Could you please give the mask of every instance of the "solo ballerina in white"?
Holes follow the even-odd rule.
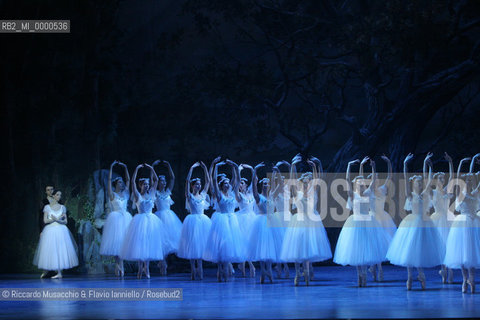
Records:
[[[130,176],[129,175],[127,166],[119,161],[115,160],[110,167],[108,183],[108,192],[110,211],[103,227],[102,238],[100,248],[100,255],[113,256],[115,259],[115,272],[116,276],[124,276],[124,266],[122,258],[120,256],[125,236],[132,218],[131,214],[127,210],[127,204],[129,197]],[[112,180],[113,166],[118,165],[124,168],[125,174],[125,182],[120,176]]]
[[[62,270],[72,268],[78,265],[78,259],[76,251],[76,245],[72,235],[66,226],[67,222],[66,210],[65,206],[59,203],[62,193],[57,190],[53,194],[50,204],[45,205],[44,210],[44,223],[46,224],[41,233],[39,243],[36,250],[33,262],[38,268],[46,270],[42,274],[40,278],[44,278],[47,274],[48,270],[57,271],[56,275],[51,278],[55,279],[62,278]]]

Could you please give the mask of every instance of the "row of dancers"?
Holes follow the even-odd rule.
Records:
[[[277,275],[288,277],[288,263],[295,263],[295,286],[303,279],[307,286],[313,278],[312,263],[332,259],[332,251],[322,219],[310,219],[311,214],[319,216],[315,179],[321,179],[323,172],[321,161],[314,157],[303,159],[301,155],[296,155],[291,162],[281,161],[274,166],[272,179],[259,178],[259,172],[265,165],[261,163],[254,167],[229,160],[214,159],[209,169],[200,161],[191,166],[185,184],[186,209],[189,213],[182,223],[170,207],[173,203],[171,196],[175,180],[173,171],[168,161],[156,161],[152,165],[142,164],[137,166],[131,179],[126,165],[117,161],[113,162],[110,168],[108,191],[110,210],[104,225],[100,250],[101,255],[116,257],[115,274],[124,276],[123,260],[138,261],[138,278],[150,276],[149,261],[159,261],[160,273],[166,274],[166,258],[170,253],[189,260],[191,267],[191,279],[203,279],[203,260],[217,263],[217,281],[227,281],[234,271],[231,263],[238,263],[242,274],[246,275],[245,264],[249,265],[250,276],[255,276],[254,262],[260,262],[260,282],[273,281],[272,264],[276,263]],[[349,162],[346,172],[348,200],[346,207],[354,212],[342,227],[332,260],[337,264],[356,266],[358,287],[366,286],[368,269],[376,279],[383,280],[382,262],[386,261],[407,268],[407,290],[412,289],[413,269],[416,267],[422,290],[427,286],[423,268],[441,266],[439,272],[444,283],[453,281],[451,269],[462,269],[462,292],[475,291],[474,271],[480,266],[480,218],[475,214],[479,209],[479,184],[475,185],[474,164],[479,162],[480,154],[460,160],[456,177],[464,182],[458,189],[447,188],[447,174],[441,172],[433,173],[432,154],[428,153],[424,161],[423,175],[409,175],[408,166],[414,155],[410,154],[404,160],[404,172],[406,197],[405,210],[410,211],[397,228],[391,216],[384,209],[388,186],[392,173],[390,160],[382,155],[389,168],[385,182],[380,186],[374,160],[367,157]],[[56,277],[61,277],[61,270],[78,265],[73,238],[65,225],[66,218],[65,207],[58,203],[61,194],[55,192],[53,201],[44,207],[44,220],[47,224],[42,232],[34,260],[39,269],[58,270]],[[134,204],[139,212],[133,216],[127,210],[131,184]],[[113,179],[113,168],[118,165],[124,168],[125,180],[120,177]],[[162,163],[167,168],[168,177],[156,174],[154,167]],[[297,167],[304,160],[312,169],[298,176]],[[150,172],[150,177],[137,180],[138,171],[145,166]],[[452,158],[445,153],[449,166],[448,181],[454,179]],[[192,177],[196,167],[203,169],[204,180]],[[455,216],[448,208],[454,197],[459,215]],[[231,179],[225,174],[219,173],[219,167],[228,166],[231,170]],[[359,164],[359,173],[351,179],[351,171],[354,164]],[[370,164],[372,173],[365,178],[363,169],[366,164]],[[470,160],[470,172],[462,174],[462,166]],[[251,171],[251,183],[242,175],[243,169]],[[215,210],[210,218],[203,212],[211,206]],[[289,179],[285,179],[281,172],[284,167],[289,174]],[[433,204],[434,214],[428,214]]]

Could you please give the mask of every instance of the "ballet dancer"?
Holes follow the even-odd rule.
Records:
[[[178,257],[190,260],[191,272],[191,280],[199,279],[203,279],[203,265],[202,256],[205,249],[207,239],[211,226],[211,220],[203,213],[209,206],[209,202],[207,199],[208,190],[210,185],[209,174],[205,165],[203,162],[196,162],[191,167],[188,173],[185,184],[186,209],[189,213],[184,220],[181,232],[177,254]],[[192,174],[195,167],[201,167],[204,172],[204,178],[205,180],[204,187],[202,190],[201,178],[196,178],[192,179]]]
[[[362,162],[369,161],[372,169],[372,179],[368,188],[364,177],[360,175],[351,180],[350,179],[351,166],[360,162],[359,160],[349,161],[346,174],[348,199],[347,204],[347,209],[353,210],[353,214],[346,221],[340,232],[335,251],[335,255],[333,261],[338,264],[356,266],[357,272],[358,287],[366,287],[367,279],[367,266],[376,265],[384,261],[388,248],[389,236],[385,230],[378,221],[370,213],[370,195],[375,189],[377,177],[375,169],[375,162],[367,157]]]
[[[252,226],[256,216],[254,209],[255,201],[252,190],[254,169],[249,164],[242,164],[238,167],[238,171],[236,174],[241,178],[237,188],[234,189],[235,196],[239,207],[239,211],[237,211],[237,216],[240,228],[243,234],[243,238],[247,246],[248,245],[252,232]],[[252,173],[252,183],[248,186],[248,180],[240,175],[243,169],[249,169]],[[249,268],[249,274],[253,279],[255,276],[255,267],[251,261],[247,261]],[[246,275],[245,266],[245,262],[241,262],[238,266],[244,278]]]
[[[149,261],[164,260],[165,242],[165,232],[163,223],[156,215],[152,213],[158,181],[158,177],[153,167],[147,164],[139,164],[136,168],[132,177],[131,183],[133,187],[133,194],[138,212],[131,221],[126,234],[121,251],[121,259],[133,261],[138,261],[138,267],[137,278],[141,279],[143,272],[147,278],[150,278]],[[150,187],[150,179],[146,178],[139,179],[139,183],[140,191],[137,187],[136,180],[139,169],[146,166],[150,171],[150,175],[153,183]]]
[[[231,272],[229,264],[236,262],[240,263],[246,260],[246,250],[236,215],[234,213],[236,205],[235,197],[230,190],[230,179],[223,177],[218,184],[213,182],[213,193],[217,202],[217,212],[215,218],[212,219],[212,225],[209,233],[205,250],[202,259],[216,263],[218,264],[217,277],[218,281],[227,281]],[[227,164],[233,168],[237,166],[232,160],[227,160],[215,164],[214,175],[214,181],[217,181],[219,167]],[[238,181],[233,181],[233,187],[235,187]],[[235,174],[233,179],[238,180]]]
[[[471,158],[465,158],[460,161],[457,172],[457,177],[463,178],[463,183],[458,181],[459,188],[457,188],[456,201],[456,210],[460,212],[460,215],[456,216],[453,222],[448,235],[446,245],[446,251],[444,263],[448,268],[461,269],[463,278],[462,289],[462,293],[466,292],[469,285],[471,293],[475,293],[475,282],[474,277],[475,273],[475,269],[480,267],[480,219],[476,214],[479,207],[479,193],[480,183],[475,186],[474,174],[471,171],[465,174],[461,174],[461,170],[463,163],[469,161]],[[471,165],[471,170],[473,170],[473,165],[480,155],[476,154],[472,160]]]
[[[51,279],[57,279],[62,278],[62,270],[72,268],[78,265],[77,248],[72,234],[66,226],[67,222],[66,207],[59,203],[62,195],[61,191],[56,190],[52,192],[52,197],[49,204],[45,205],[44,210],[44,220],[45,225],[41,233],[40,238],[34,257],[33,264],[44,270],[40,277],[43,278],[47,275],[48,271],[58,271]]]
[[[129,197],[130,176],[129,175],[127,165],[116,160],[110,166],[107,191],[109,200],[110,211],[104,224],[100,249],[100,255],[113,256],[115,259],[115,272],[116,276],[124,276],[124,264],[122,259],[120,256],[125,236],[132,218],[131,214],[127,210],[127,204]],[[124,168],[125,179],[126,183],[124,181],[120,176],[112,180],[113,169],[116,164]]]
[[[416,175],[408,177],[408,164],[414,156],[410,152],[404,160],[404,176],[406,196],[405,210],[412,211],[401,222],[387,252],[387,258],[392,264],[407,267],[408,276],[406,284],[407,290],[411,290],[412,286],[412,274],[413,268],[417,268],[418,276],[422,289],[426,288],[426,280],[423,268],[435,267],[442,264],[443,259],[445,255],[445,248],[439,232],[428,214],[431,205],[430,192],[432,177],[431,153],[427,154],[426,158],[429,169],[428,177],[426,182],[424,182],[422,176]]]
[[[258,214],[253,224],[252,233],[248,249],[248,256],[251,261],[259,261],[261,270],[260,283],[263,284],[266,277],[273,283],[272,266],[272,262],[279,261],[282,245],[282,233],[280,228],[270,225],[269,221],[273,213],[272,193],[270,193],[269,178],[263,178],[259,183],[257,171],[265,165],[262,162],[254,168],[252,187],[253,195],[258,210]],[[258,184],[261,184],[261,192],[258,191]]]
[[[167,275],[167,266],[166,259],[169,254],[176,253],[178,250],[182,227],[182,222],[175,213],[169,207],[174,203],[171,198],[171,194],[174,186],[175,176],[169,162],[164,160],[163,161],[157,160],[151,165],[154,167],[159,164],[163,164],[168,169],[168,185],[165,175],[158,175],[158,188],[155,194],[155,206],[156,208],[155,215],[162,220],[165,230],[165,240],[167,243],[167,250],[164,251],[165,257],[158,265],[160,270],[160,275]]]

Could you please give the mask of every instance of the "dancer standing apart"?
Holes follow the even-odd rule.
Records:
[[[463,183],[459,183],[460,187],[457,191],[456,206],[456,210],[460,212],[453,222],[448,235],[446,246],[446,252],[444,264],[449,268],[461,269],[463,277],[462,290],[464,294],[467,290],[467,286],[470,286],[471,293],[475,293],[475,281],[474,279],[475,269],[480,267],[480,218],[475,214],[479,208],[479,192],[480,184],[474,186],[474,176],[472,172],[462,175],[463,179]],[[466,158],[461,160],[458,169],[457,176],[460,176],[462,164],[470,159]],[[472,160],[472,170],[474,162],[480,155],[478,153]]]
[[[127,166],[119,161],[115,160],[110,167],[108,185],[108,192],[110,211],[104,224],[100,249],[100,255],[113,256],[115,259],[115,274],[118,276],[124,276],[124,268],[123,261],[120,256],[125,236],[132,218],[131,214],[127,210],[127,204],[129,197],[129,192],[130,178]],[[120,176],[112,180],[113,167],[117,164],[125,169],[125,182]]]
[[[169,177],[168,184],[165,175],[158,175],[158,188],[155,195],[155,202],[156,210],[155,215],[161,219],[165,228],[165,241],[167,244],[167,248],[164,253],[166,257],[159,263],[160,273],[162,275],[167,275],[167,266],[166,259],[168,254],[177,253],[179,244],[182,227],[182,222],[170,208],[170,206],[174,203],[171,198],[171,194],[174,186],[175,176],[169,162],[164,160],[164,161],[157,160],[152,164],[152,168],[161,163],[167,167]]]
[[[370,213],[381,225],[389,235],[388,240],[387,247],[390,245],[397,228],[390,214],[384,209],[387,195],[388,193],[388,185],[392,176],[392,168],[390,160],[383,154],[382,159],[387,162],[388,170],[388,175],[383,185],[378,184],[378,172],[376,175],[377,179],[375,185],[371,187],[369,193]],[[373,281],[377,281],[377,268],[378,270],[378,281],[384,281],[382,263],[377,263],[379,264],[370,266],[369,270],[373,277]],[[360,175],[363,176],[363,164],[370,158],[366,157],[360,165]],[[372,179],[372,173],[366,178],[368,179]]]
[[[62,193],[58,190],[53,192],[52,200],[50,198],[50,204],[45,205],[44,210],[44,223],[46,224],[41,233],[39,243],[36,250],[33,262],[38,268],[46,270],[42,273],[41,278],[44,278],[49,270],[56,271],[58,273],[51,278],[62,278],[62,270],[72,268],[78,265],[78,259],[76,251],[76,245],[72,235],[66,226],[67,222],[66,209],[64,205],[59,204]]]
[[[370,205],[369,195],[374,190],[376,183],[375,161],[365,158],[370,161],[372,169],[372,180],[368,188],[363,176],[357,176],[352,180],[353,186],[350,183],[350,173],[352,165],[359,162],[359,160],[355,160],[348,163],[346,175],[348,199],[347,204],[347,209],[353,210],[353,214],[346,220],[344,225],[341,230],[338,240],[333,261],[339,264],[356,266],[357,270],[358,287],[365,287],[367,280],[366,270],[369,265],[375,265],[384,261],[388,248],[388,234],[378,221],[369,213]]]
[[[196,162],[191,167],[187,176],[185,186],[186,209],[189,213],[184,220],[180,237],[177,255],[178,257],[190,260],[191,270],[191,280],[203,279],[203,269],[202,256],[205,249],[207,239],[211,226],[211,220],[203,212],[209,207],[209,203],[206,198],[210,184],[208,170],[203,162]],[[200,178],[191,179],[194,168],[199,167],[200,165],[204,171],[205,181],[205,186],[203,190]]]
[[[155,194],[158,182],[158,178],[153,167],[147,164],[142,164],[137,166],[132,178],[132,182],[134,199],[138,212],[133,218],[130,224],[125,237],[121,252],[121,257],[125,260],[138,261],[138,271],[137,276],[140,280],[143,272],[147,278],[150,278],[149,263],[152,260],[163,260],[165,244],[164,242],[165,232],[162,221],[155,215],[151,212],[154,206]],[[138,170],[143,167],[150,169],[152,180],[151,188],[149,179],[144,178],[139,180],[140,190],[137,189],[136,181]]]
[[[444,245],[446,245],[446,243],[450,229],[455,217],[454,213],[449,210],[450,202],[454,195],[451,191],[453,189],[449,185],[453,178],[453,162],[450,156],[445,152],[445,158],[449,164],[449,179],[447,185],[445,185],[446,174],[442,172],[438,172],[433,175],[435,188],[432,192],[432,203],[435,212],[431,216],[431,218],[441,235]],[[448,269],[442,264],[439,274],[441,275],[443,283],[447,283],[447,276],[448,278],[448,283],[453,283],[453,269]],[[426,170],[424,164],[424,178]],[[446,188],[451,188],[450,191]]]
[[[258,178],[257,173],[259,168],[264,167],[263,162],[255,167],[253,175],[253,186],[252,184],[253,194],[258,210],[258,214],[254,222],[248,250],[248,256],[251,261],[259,261],[261,269],[260,283],[263,284],[267,276],[272,284],[273,283],[272,266],[272,262],[279,261],[282,245],[282,233],[280,228],[270,225],[270,219],[273,214],[273,209],[272,194],[269,194],[269,179],[265,178],[260,181],[261,189],[261,193],[258,192]]]
[[[426,286],[426,281],[423,268],[441,265],[445,254],[445,250],[441,236],[430,217],[427,213],[430,209],[431,201],[429,192],[430,188],[432,175],[431,154],[427,154],[427,163],[429,167],[428,179],[424,185],[423,180],[421,176],[415,175],[409,178],[408,175],[408,162],[413,158],[413,154],[408,154],[404,161],[404,173],[406,196],[405,210],[412,212],[401,221],[387,253],[387,258],[392,264],[407,267],[408,277],[406,284],[407,290],[411,290],[412,284],[412,268],[417,268],[418,272],[418,279],[423,290]]]
[[[213,183],[215,197],[217,201],[218,212],[212,222],[212,226],[209,233],[205,250],[203,255],[203,259],[209,261],[217,263],[218,265],[217,277],[218,281],[227,281],[229,276],[229,263],[240,263],[246,260],[246,250],[236,215],[234,213],[236,205],[235,197],[230,193],[230,180],[225,177],[217,183]],[[236,164],[229,160],[225,162],[220,162],[215,165],[214,174],[214,180],[217,181],[218,167],[227,164],[235,168]],[[238,182],[234,180],[234,188]],[[233,178],[237,180],[238,176]]]
[[[252,183],[249,187],[247,178],[241,177],[241,171],[244,169],[248,169],[252,171],[252,182],[253,184],[253,168],[249,165],[245,164],[241,164],[238,168],[238,173],[237,173],[240,178],[240,183],[238,184],[238,188],[234,189],[236,200],[239,206],[239,210],[237,213],[238,222],[241,230],[243,234],[243,239],[247,247],[252,233],[252,226],[254,221],[256,217],[256,213],[254,211],[255,200],[252,191]],[[248,261],[250,277],[255,277],[255,268],[251,261]],[[246,276],[245,267],[245,261],[238,266],[244,277]]]

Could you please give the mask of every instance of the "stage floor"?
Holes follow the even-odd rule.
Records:
[[[437,269],[426,269],[427,289],[423,292],[418,281],[413,282],[413,291],[406,291],[406,269],[384,265],[385,282],[380,283],[369,280],[367,288],[356,288],[356,273],[353,267],[335,267],[323,266],[315,267],[315,279],[308,288],[302,281],[298,287],[293,286],[293,279],[275,279],[273,284],[259,284],[259,275],[254,279],[237,277],[226,283],[218,283],[215,277],[216,269],[206,269],[206,278],[201,281],[191,281],[188,274],[172,274],[166,277],[161,277],[152,273],[152,278],[138,280],[131,274],[120,280],[113,275],[101,276],[78,276],[66,275],[62,280],[39,279],[39,274],[0,275],[0,288],[113,288],[122,287],[135,288],[183,288],[183,301],[30,301],[10,302],[4,301],[0,303],[0,316],[4,318],[50,318],[54,319],[75,318],[212,318],[407,318],[429,318],[433,317],[464,318],[480,318],[480,294],[461,294],[461,271],[455,270],[455,284],[442,284]],[[293,267],[290,275],[294,274]]]

